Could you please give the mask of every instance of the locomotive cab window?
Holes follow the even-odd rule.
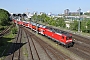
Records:
[[[72,39],[72,36],[68,36],[67,38],[66,36],[66,40]]]

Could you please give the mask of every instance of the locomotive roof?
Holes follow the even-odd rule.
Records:
[[[56,33],[64,34],[67,35],[68,33],[64,31],[57,29],[50,27],[45,27],[52,31]]]
[[[57,29],[55,31],[58,33],[63,34],[67,36],[69,36],[71,35],[67,32]]]

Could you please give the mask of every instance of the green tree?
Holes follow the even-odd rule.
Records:
[[[84,15],[90,15],[90,13],[86,13],[88,12],[84,13]]]
[[[48,21],[49,25],[51,25],[55,26],[56,22],[53,18],[50,18]]]
[[[41,17],[41,21],[44,22],[45,22],[45,18],[48,16],[46,14],[42,14]]]
[[[48,17],[46,14],[38,15],[36,14],[31,17],[33,21],[38,20],[36,21],[46,22],[46,21]]]
[[[87,29],[90,34],[90,20],[88,20],[87,23]]]
[[[81,22],[81,31],[83,32],[87,32],[86,25],[87,27],[87,22],[88,21],[84,20],[82,21]]]
[[[63,18],[57,18],[56,21],[56,26],[65,27],[66,27],[66,24]]]
[[[37,14],[34,15],[31,17],[32,21],[35,21],[37,16],[35,15]]]
[[[51,17],[49,17],[45,14],[41,14],[43,15],[38,15],[37,18],[37,20],[43,22],[43,23],[55,26],[66,27],[66,23],[65,23],[63,18],[59,18],[55,19]],[[36,15],[33,15],[32,18],[34,21],[36,19]]]
[[[41,17],[39,14],[37,17],[38,22],[39,20],[40,22]]]
[[[76,20],[74,20],[73,23],[70,23],[70,29],[74,30],[78,30],[78,21]]]
[[[49,23],[51,20],[51,18],[47,16],[44,20],[45,23],[48,24],[49,24]]]
[[[13,28],[12,29],[12,34],[16,34],[17,32],[17,28],[15,27]]]
[[[0,9],[0,25],[8,25],[8,24],[10,20],[9,19],[10,15],[9,12],[3,9]]]

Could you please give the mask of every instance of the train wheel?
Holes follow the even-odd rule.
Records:
[[[69,46],[67,45],[64,46],[67,48],[69,48]]]
[[[59,46],[60,43],[61,42],[57,42]]]
[[[74,42],[72,42],[71,45],[72,48],[74,46]]]

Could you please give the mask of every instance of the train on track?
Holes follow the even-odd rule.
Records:
[[[13,19],[13,22],[16,24],[21,25],[28,28],[32,29],[33,31],[37,31],[38,33],[48,37],[57,42],[61,45],[62,45],[68,48],[68,47],[72,47],[74,44],[72,38],[72,34],[69,33],[55,28],[48,26],[37,23],[33,22],[30,22],[18,20]]]

